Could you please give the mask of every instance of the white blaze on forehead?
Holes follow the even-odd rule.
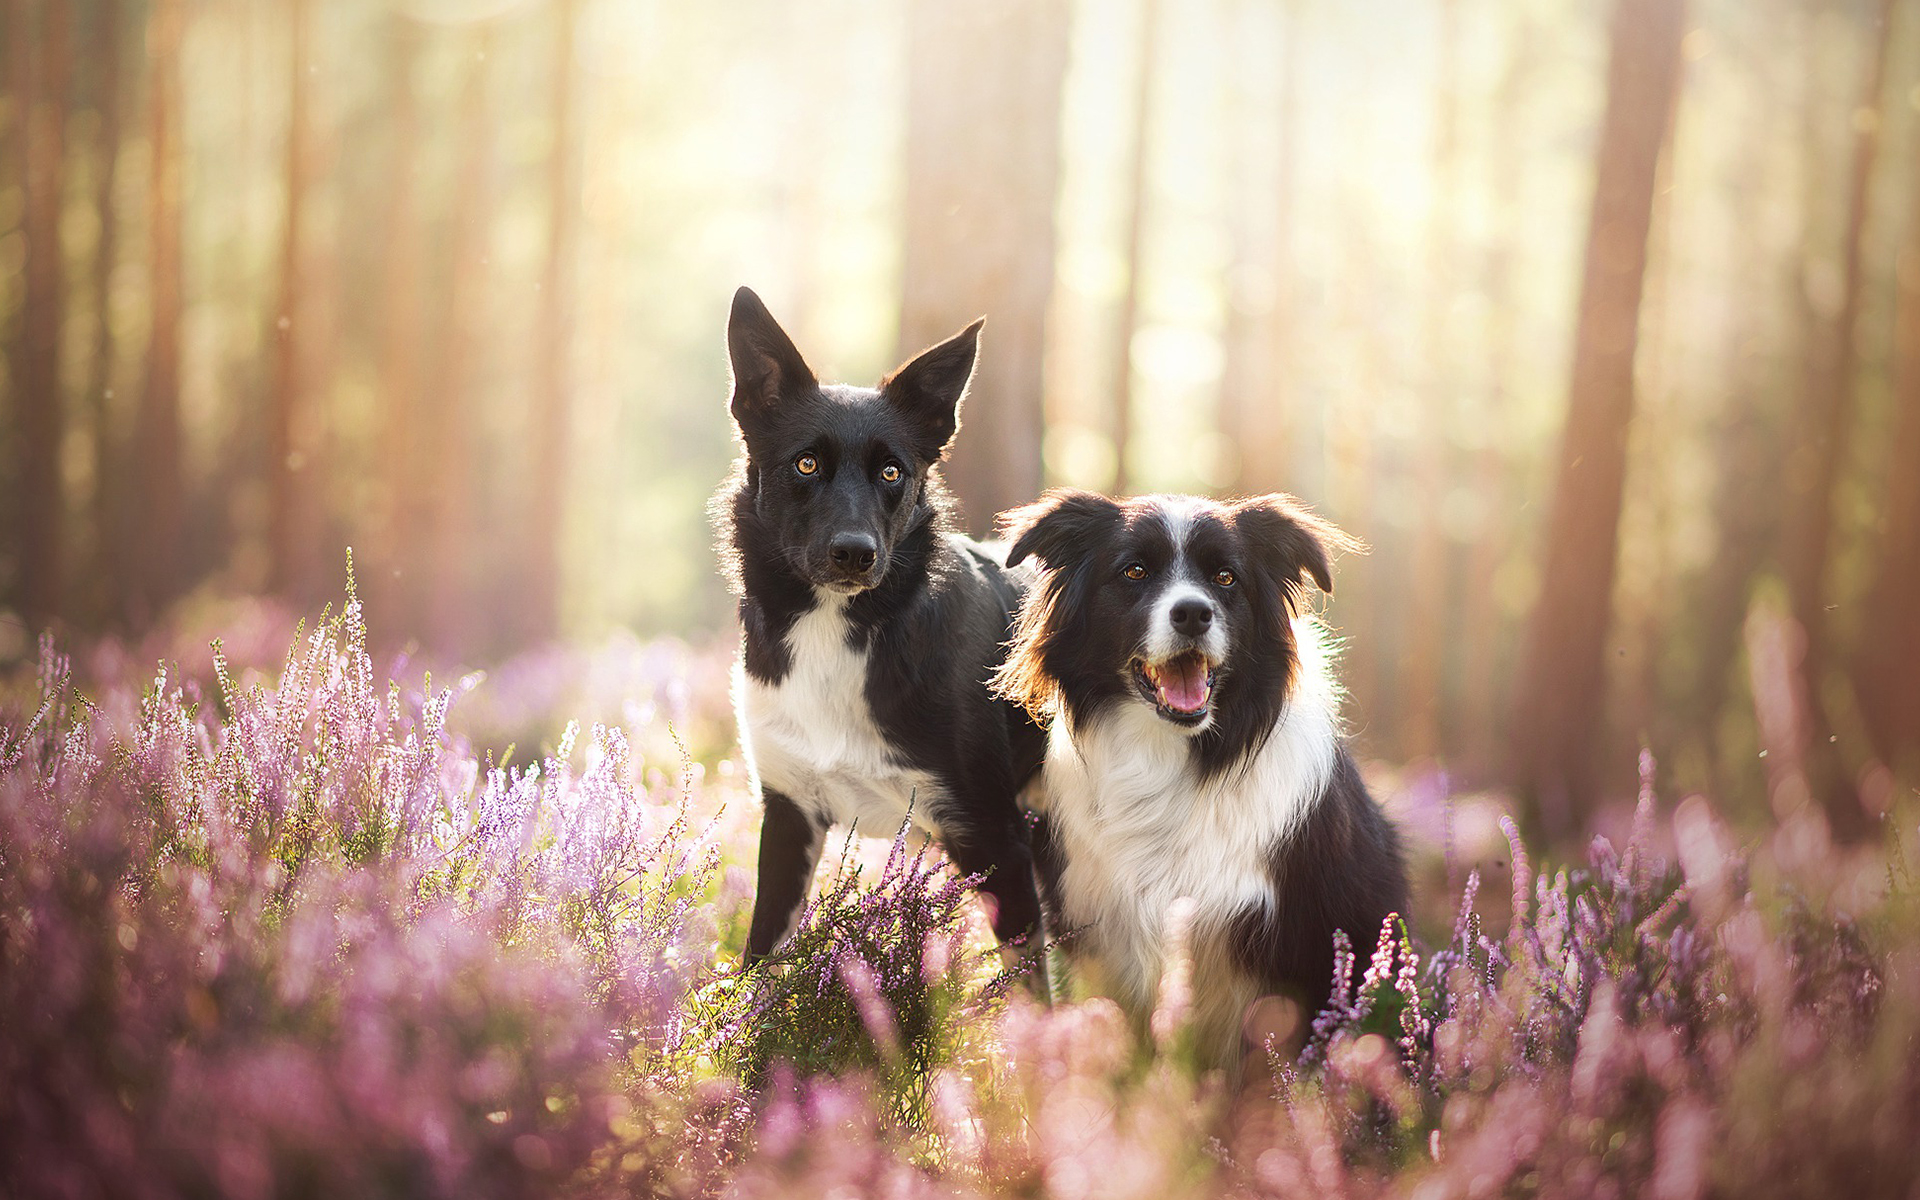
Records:
[[[1198,649],[1216,665],[1226,658],[1229,640],[1220,606],[1211,595],[1188,553],[1191,534],[1197,521],[1210,504],[1206,500],[1190,497],[1156,497],[1153,502],[1173,544],[1174,556],[1150,611],[1144,642],[1145,656],[1157,662],[1189,649]],[[1172,610],[1183,601],[1201,603],[1212,609],[1215,619],[1197,643],[1176,632],[1172,623]]]
[[[1148,498],[1167,529],[1176,548],[1184,546],[1194,524],[1211,506],[1211,502],[1201,497],[1183,496],[1154,496]]]

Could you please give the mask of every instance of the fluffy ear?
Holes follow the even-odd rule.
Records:
[[[1265,564],[1276,573],[1292,602],[1303,577],[1330,595],[1332,591],[1331,558],[1336,551],[1365,551],[1365,545],[1315,514],[1288,494],[1275,493],[1239,501],[1231,507],[1234,523]]]
[[[1120,507],[1111,499],[1094,493],[1072,489],[1054,489],[1032,504],[1003,513],[998,521],[1001,532],[1011,543],[1006,563],[1013,567],[1029,557],[1036,557],[1049,569],[1059,569],[1081,560],[1121,519]]]
[[[921,432],[919,442],[925,458],[937,458],[958,430],[958,409],[971,377],[977,354],[979,337],[985,318],[980,318],[950,338],[918,354],[882,381],[880,391],[891,404],[914,420]]]
[[[728,324],[727,339],[733,379],[730,409],[736,422],[743,427],[771,411],[780,399],[816,385],[816,378],[793,343],[751,288],[741,286],[735,294]]]

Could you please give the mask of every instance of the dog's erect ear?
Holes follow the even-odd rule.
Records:
[[[816,378],[793,343],[752,289],[742,286],[735,294],[728,323],[727,342],[733,377],[731,411],[735,421],[743,427],[772,410],[779,400],[816,385]]]
[[[1097,494],[1074,489],[1054,489],[1033,503],[1002,514],[998,521],[1001,532],[1011,542],[1007,562],[1011,568],[1031,556],[1040,560],[1049,571],[1068,567],[1084,559],[1121,518],[1121,510],[1114,500]]]
[[[919,444],[924,458],[936,459],[957,432],[959,406],[972,374],[977,355],[979,336],[985,320],[980,318],[950,338],[920,353],[888,376],[880,385],[881,394],[900,411],[911,418],[920,430]]]
[[[1328,594],[1332,594],[1331,557],[1337,551],[1365,551],[1365,545],[1315,514],[1288,494],[1275,493],[1239,501],[1230,507],[1234,523],[1268,568],[1274,570],[1289,594],[1288,601],[1298,608],[1297,590],[1304,577]]]

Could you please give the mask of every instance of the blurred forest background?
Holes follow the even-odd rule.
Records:
[[[1910,0],[850,0],[684,4],[657,0],[4,0],[0,51],[0,666],[29,660],[36,628],[137,635],[193,605],[267,594],[307,611],[340,594],[350,544],[375,635],[470,664],[618,629],[721,640],[731,624],[703,507],[732,457],[722,327],[736,285],[758,288],[824,377],[863,382],[984,312],[985,350],[950,473],[975,529],[1052,483],[1121,491],[1294,492],[1374,548],[1341,564],[1329,618],[1346,636],[1350,711],[1364,752],[1518,790],[1550,832],[1593,796],[1631,787],[1635,745],[1651,745],[1677,786],[1822,806],[1841,835],[1871,826],[1920,754],[1920,5]],[[1801,680],[1789,703],[1753,704],[1751,680],[1772,670]],[[1807,772],[1770,778],[1763,746],[1803,748]]]

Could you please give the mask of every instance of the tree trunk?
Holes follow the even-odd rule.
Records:
[[[93,487],[89,511],[93,534],[91,572],[101,591],[94,604],[120,594],[123,567],[115,549],[123,537],[120,524],[124,514],[119,443],[114,431],[113,370],[116,349],[111,312],[112,275],[118,258],[118,217],[115,201],[117,163],[121,146],[121,52],[124,14],[121,0],[101,0],[93,57],[98,76],[96,104],[98,116],[97,151],[99,163],[94,202],[100,229],[92,266],[94,337],[85,396],[90,423]]]
[[[1886,75],[1894,0],[1881,0],[1860,108],[1874,119],[1856,120],[1843,238],[1840,307],[1810,357],[1806,390],[1796,415],[1784,477],[1787,521],[1784,531],[1782,564],[1793,613],[1804,631],[1806,650],[1803,661],[1811,731],[1808,779],[1837,836],[1849,840],[1865,837],[1872,828],[1830,740],[1831,723],[1826,711],[1825,688],[1828,660],[1827,580],[1837,485],[1849,451],[1855,409],[1858,319],[1861,305],[1863,267],[1862,254],[1873,167],[1877,155],[1880,103]]]
[[[1896,264],[1898,287],[1894,394],[1895,416],[1876,574],[1869,593],[1862,637],[1856,656],[1855,676],[1863,715],[1876,752],[1891,763],[1907,767],[1920,751],[1920,638],[1920,468],[1920,363],[1920,171],[1915,171],[1904,247]],[[1908,163],[1920,167],[1920,153],[1913,153]]]
[[[381,451],[387,510],[376,560],[381,566],[371,593],[384,611],[382,625],[394,630],[415,629],[422,615],[407,602],[421,567],[422,496],[418,484],[427,448],[420,417],[422,406],[420,349],[424,333],[422,294],[422,243],[426,240],[418,209],[420,115],[414,77],[422,43],[421,28],[411,17],[397,13],[390,18],[386,124],[391,139],[382,243],[380,390],[384,436]]]
[[[579,0],[556,0],[554,57],[551,63],[550,149],[547,184],[547,254],[543,270],[535,356],[536,398],[532,424],[532,472],[522,633],[536,639],[552,638],[559,632],[563,521],[572,409],[570,359],[574,280],[574,259],[579,207],[575,140],[575,54]]]
[[[901,359],[953,333],[982,312],[990,317],[959,434],[946,471],[973,531],[984,532],[997,512],[1031,499],[1042,483],[1042,357],[1047,306],[1052,291],[1062,89],[1066,63],[1068,7],[1064,0],[984,0],[960,5],[944,0],[914,0],[909,11],[905,234],[899,352]]]
[[[1637,478],[1633,505],[1623,505],[1622,541],[1633,548],[1634,569],[1624,576],[1617,572],[1614,587],[1614,666],[1609,691],[1611,728],[1632,737],[1632,745],[1610,740],[1604,752],[1625,756],[1643,748],[1664,759],[1673,746],[1672,731],[1661,710],[1663,667],[1675,617],[1667,597],[1672,594],[1675,575],[1670,532],[1675,520],[1673,483],[1664,469],[1643,470]],[[1672,354],[1674,338],[1673,289],[1675,271],[1672,241],[1672,181],[1678,134],[1677,109],[1671,110],[1663,148],[1656,170],[1639,325],[1643,334],[1636,352],[1636,401],[1627,455],[1635,461],[1661,462],[1661,451],[1677,440]]]
[[[1116,320],[1111,369],[1113,440],[1115,459],[1115,492],[1128,495],[1134,486],[1130,464],[1134,404],[1132,351],[1138,324],[1138,308],[1143,261],[1144,213],[1151,177],[1151,129],[1156,68],[1156,39],[1159,35],[1159,0],[1141,0],[1137,46],[1136,75],[1132,100],[1123,254],[1126,279]]]
[[[66,0],[35,5],[14,0],[13,18],[18,50],[26,59],[14,63],[18,111],[24,115],[25,185],[25,288],[16,397],[22,612],[31,624],[47,622],[58,612],[62,593],[63,501],[60,463],[64,418],[60,371],[61,329],[67,296],[60,228],[65,174],[65,126],[70,60],[71,13]],[[40,8],[39,30],[33,29],[32,8]]]
[[[1518,366],[1515,267],[1521,248],[1521,220],[1525,207],[1519,141],[1520,118],[1528,96],[1530,70],[1537,57],[1538,28],[1530,17],[1517,20],[1493,106],[1486,179],[1497,222],[1481,266],[1482,285],[1488,301],[1485,396],[1482,420],[1485,433],[1473,470],[1481,521],[1469,553],[1462,593],[1468,605],[1482,604],[1495,595],[1497,575],[1513,541],[1514,474],[1506,432],[1513,423],[1514,374]],[[1461,743],[1477,777],[1492,775],[1500,770],[1499,717],[1504,700],[1502,646],[1496,636],[1502,623],[1485,615],[1461,622]]]
[[[150,175],[148,197],[150,260],[149,306],[151,314],[145,378],[136,424],[136,521],[129,523],[133,543],[125,548],[124,559],[139,564],[137,584],[129,590],[129,614],[138,624],[150,620],[177,595],[183,510],[182,439],[180,408],[180,323],[182,303],[182,240],[180,141],[180,60],[185,18],[184,0],[154,0],[148,29]]]
[[[315,553],[312,511],[316,498],[313,493],[303,350],[309,316],[303,304],[306,227],[305,202],[312,176],[309,68],[310,16],[309,0],[288,0],[289,40],[289,105],[285,166],[285,200],[278,295],[273,317],[274,339],[271,415],[268,444],[270,585],[281,594],[302,601],[311,599]]]
[[[1342,653],[1342,677],[1352,696],[1354,713],[1390,713],[1394,679],[1388,639],[1377,635],[1391,625],[1389,614],[1400,601],[1380,565],[1393,554],[1349,558],[1342,563],[1338,604],[1341,625],[1377,633],[1356,639]],[[1327,508],[1373,541],[1386,527],[1381,480],[1393,470],[1375,432],[1375,415],[1360,405],[1330,406],[1324,429]],[[1395,383],[1393,334],[1377,319],[1377,303],[1366,286],[1342,279],[1329,290],[1323,328],[1355,330],[1351,385],[1354,396],[1384,395]],[[1336,229],[1322,233],[1350,248],[1351,280],[1380,279],[1388,267],[1362,216],[1343,210]],[[1381,754],[1385,738],[1361,732],[1361,749],[1370,755]]]
[[[1797,280],[1753,255],[1751,230],[1730,222],[1728,262],[1742,264],[1729,282],[1732,294],[1742,298],[1728,327],[1723,369],[1728,388],[1709,434],[1717,451],[1712,507],[1718,546],[1699,577],[1698,591],[1686,605],[1692,616],[1695,668],[1681,707],[1717,777],[1722,763],[1719,729],[1751,605],[1753,583],[1776,540],[1779,513],[1777,489],[1782,453],[1781,426],[1783,391],[1774,381],[1777,360],[1763,348],[1767,332],[1762,299],[1787,290],[1804,296]],[[1786,127],[1792,116],[1767,73],[1756,66],[1749,82],[1755,106],[1729,181],[1732,200],[1761,194],[1768,185],[1767,162],[1777,130]],[[1803,96],[1798,106],[1804,120],[1812,109]]]
[[[1424,330],[1424,348],[1429,385],[1423,410],[1426,421],[1414,451],[1421,516],[1417,523],[1404,593],[1423,600],[1402,608],[1406,621],[1406,648],[1399,693],[1401,700],[1400,747],[1407,758],[1425,758],[1438,753],[1446,618],[1453,609],[1449,542],[1442,520],[1451,473],[1458,376],[1446,326],[1454,295],[1454,246],[1457,235],[1458,139],[1460,25],[1459,0],[1441,0],[1437,75],[1434,102],[1435,137],[1433,155],[1434,201],[1427,230],[1428,252]]]
[[[11,177],[25,178],[27,158],[27,145],[20,108],[23,87],[32,59],[31,25],[22,24],[31,13],[30,0],[8,0],[0,5],[0,86],[8,101],[0,110],[0,162]],[[12,389],[18,384],[21,348],[16,322],[17,307],[0,304],[0,343],[4,344],[7,366],[8,404],[12,405]],[[10,524],[0,525],[0,554],[11,562],[15,551],[14,530]],[[18,228],[18,218],[0,218],[0,236],[11,234]],[[0,593],[11,601],[11,588]]]
[[[1221,155],[1224,217],[1230,248],[1219,285],[1226,304],[1221,338],[1222,366],[1216,393],[1214,424],[1223,450],[1229,455],[1224,479],[1228,492],[1239,495],[1244,472],[1245,432],[1249,416],[1256,417],[1266,393],[1267,349],[1261,318],[1272,290],[1260,277],[1260,217],[1258,202],[1267,196],[1259,178],[1260,122],[1251,118],[1248,72],[1241,70],[1235,45],[1245,37],[1246,3],[1228,3],[1226,25],[1220,34],[1224,69],[1229,75],[1219,124],[1231,132],[1227,152]]]
[[[1230,302],[1218,420],[1219,432],[1234,457],[1227,491],[1246,496],[1300,488],[1291,476],[1287,419],[1294,311],[1293,209],[1297,174],[1302,0],[1285,0],[1281,7],[1280,92],[1273,118],[1277,127],[1274,186],[1269,208],[1272,224],[1263,296],[1249,295],[1245,277],[1228,280]],[[1254,213],[1250,207],[1262,197],[1241,182],[1236,217],[1237,260],[1257,279],[1252,253]]]
[[[420,633],[435,647],[456,652],[467,650],[473,633],[472,560],[475,540],[473,466],[478,390],[474,360],[480,349],[481,300],[487,289],[487,246],[491,207],[491,116],[488,96],[493,47],[492,26],[482,24],[471,33],[459,108],[456,167],[449,230],[447,297],[434,366],[421,397],[421,429],[434,432],[436,450],[421,464],[426,570],[415,574],[417,610],[425,617]]]
[[[1513,747],[1516,779],[1531,799],[1534,817],[1554,834],[1573,828],[1576,807],[1591,803],[1595,790],[1593,748],[1605,687],[1604,663],[1634,389],[1633,367],[1655,172],[1678,87],[1684,0],[1617,0],[1613,13],[1606,107],[1598,143],[1595,189],[1583,271],[1566,423],[1547,531],[1541,590],[1529,627],[1526,658],[1516,695]]]

